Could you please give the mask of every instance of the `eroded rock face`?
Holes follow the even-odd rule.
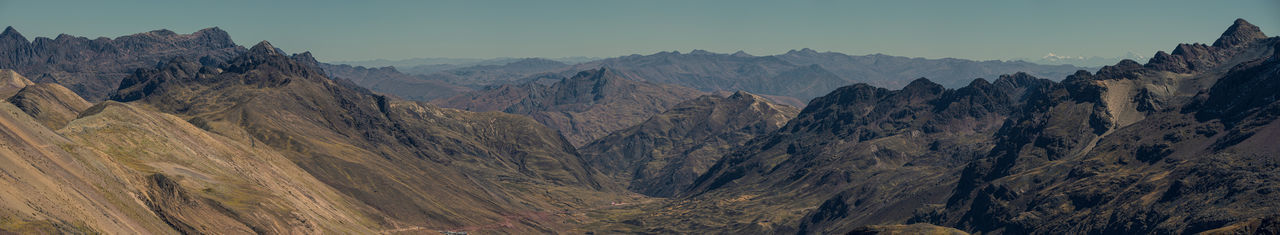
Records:
[[[0,68],[13,69],[31,78],[35,82],[61,84],[90,101],[100,101],[106,99],[122,79],[138,68],[147,68],[180,56],[207,64],[221,63],[245,51],[234,43],[227,32],[215,27],[201,30],[190,34],[179,34],[166,30],[159,30],[109,39],[105,38],[91,39],[62,34],[54,39],[40,37],[30,41],[10,26],[0,36]]]
[[[1270,55],[1279,39],[1250,36],[1248,23],[1239,19],[1212,47],[1198,44],[1180,44],[1173,55],[1160,54],[1141,68],[1127,62],[1103,68],[1096,74],[1077,74],[1045,94],[1056,94],[1027,101],[1040,104],[1035,110],[1012,118],[1002,129],[1001,138],[991,152],[966,167],[945,208],[918,215],[917,219],[983,233],[1032,233],[1048,231],[1079,233],[1195,233],[1227,226],[1236,222],[1273,216],[1280,204],[1268,199],[1270,190],[1256,189],[1276,187],[1275,174],[1263,168],[1276,166],[1277,149],[1260,145],[1274,140],[1275,95],[1255,89],[1275,89],[1278,67]],[[1092,131],[1076,131],[1085,126]]]
[[[833,52],[820,52],[806,48],[778,55],[764,56],[752,56],[746,53],[720,54],[703,51],[696,53],[662,52],[649,55],[632,55],[583,63],[570,67],[574,72],[603,66],[615,69],[617,73],[644,79],[649,82],[674,84],[704,91],[741,90],[763,95],[789,96],[804,101],[821,96],[840,87],[863,82],[877,87],[900,88],[908,84],[913,78],[926,77],[946,87],[960,88],[976,77],[994,78],[1002,74],[1012,74],[1020,71],[1047,78],[1060,78],[1082,68],[1066,65],[1042,65],[1025,62],[987,61],[977,61],[957,59],[935,59],[913,58],[880,54],[866,55],[849,55]],[[792,104],[798,107],[802,104]]]
[[[725,223],[712,221],[727,219],[726,229],[743,232],[846,232],[855,226],[906,221],[918,204],[941,203],[954,183],[953,175],[967,162],[990,148],[994,134],[1005,118],[1031,94],[1052,82],[1025,74],[1003,76],[994,82],[978,80],[961,89],[947,89],[927,79],[917,79],[899,91],[860,84],[844,87],[812,101],[793,119],[776,131],[757,137],[721,158],[693,183],[689,191],[680,195],[690,201],[666,209],[691,212],[698,218],[678,215],[661,218],[645,218],[647,222],[665,225],[648,231],[684,231],[701,223]],[[666,225],[662,222],[687,221],[693,225]]]
[[[1171,53],[1157,52],[1145,66],[1152,69],[1180,73],[1191,73],[1202,72],[1226,62],[1236,55],[1241,54],[1241,50],[1245,48],[1246,44],[1257,42],[1265,43],[1266,36],[1255,26],[1242,19],[1238,19],[1211,46],[1199,43],[1187,44],[1179,44]]]
[[[1267,38],[1267,36],[1256,26],[1243,19],[1236,19],[1232,25],[1213,43],[1213,47],[1228,48],[1251,42],[1258,40]]]
[[[1180,44],[1172,54],[1161,53],[1146,64],[1126,60],[1093,72],[1079,71],[1060,82],[1032,79],[1024,74],[1006,76],[992,83],[981,79],[957,90],[946,89],[921,78],[896,91],[861,84],[843,87],[810,102],[798,116],[776,132],[756,138],[720,160],[695,181],[692,190],[679,201],[654,210],[672,213],[631,219],[651,226],[648,232],[689,232],[706,225],[737,232],[834,233],[865,230],[866,225],[928,223],[972,232],[1017,234],[1055,232],[1115,234],[1150,233],[1193,233],[1205,231],[1266,231],[1280,204],[1272,198],[1280,178],[1274,170],[1280,152],[1273,144],[1280,131],[1275,121],[1280,109],[1273,92],[1280,68],[1274,55],[1280,39],[1252,37],[1247,22],[1238,21],[1216,45]]]

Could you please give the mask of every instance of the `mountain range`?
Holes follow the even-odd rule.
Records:
[[[570,57],[544,58],[521,58],[503,57],[486,59],[472,58],[427,57],[396,60],[381,59],[349,61],[332,61],[327,63],[334,64],[345,64],[354,66],[375,67],[392,67],[403,70],[412,74],[427,74],[449,69],[475,66],[494,65],[499,65],[513,62],[524,59],[543,59],[555,61],[568,64],[573,64],[601,59],[596,57],[574,56]]]
[[[237,46],[231,39],[228,33],[218,28],[209,28],[190,34],[177,34],[166,29],[119,37],[114,39],[102,38],[91,39],[62,34],[54,39],[38,37],[30,41],[10,26],[0,33],[0,50],[5,55],[0,57],[0,68],[9,68],[29,77],[35,82],[61,84],[91,101],[101,101],[107,98],[119,82],[136,68],[152,66],[175,56],[182,56],[207,64],[220,64],[246,50],[242,47]]]
[[[433,102],[444,107],[480,112],[498,111],[529,116],[547,126],[560,131],[574,146],[579,146],[597,138],[638,123],[653,115],[664,111],[682,101],[696,97],[703,93],[693,89],[672,85],[650,83],[622,78],[611,69],[601,68],[580,72],[572,77],[563,79],[553,84],[528,83],[519,85],[505,85],[495,88],[462,95]]]
[[[222,64],[208,65],[178,57],[152,67],[139,69],[124,78],[108,100],[91,105],[60,85],[29,82],[15,72],[6,70],[6,87],[20,87],[3,105],[4,134],[6,167],[4,219],[0,229],[17,232],[202,233],[364,233],[477,229],[532,232],[557,231],[566,227],[560,216],[544,213],[587,207],[617,198],[598,171],[592,170],[563,138],[529,118],[507,114],[465,112],[377,95],[346,80],[332,79],[298,55],[288,56],[264,41]]]
[[[754,139],[719,160],[684,193],[670,203],[619,209],[618,215],[591,226],[600,230],[681,234],[710,228],[738,233],[840,233],[868,230],[872,225],[926,223],[956,228],[969,232],[1011,234],[1047,233],[1129,234],[1138,233],[1265,233],[1276,229],[1275,171],[1265,169],[1275,166],[1275,95],[1271,91],[1280,77],[1280,38],[1268,37],[1248,22],[1239,19],[1213,44],[1179,44],[1172,53],[1159,52],[1145,65],[1128,59],[1094,72],[1080,71],[1059,82],[1017,73],[991,82],[979,79],[960,89],[950,89],[921,78],[896,91],[861,84],[844,87],[814,100],[780,130]],[[624,214],[635,210],[655,212],[646,214]]]
[[[789,104],[802,107],[807,100],[827,93],[839,87],[861,82],[889,88],[902,87],[913,78],[928,77],[947,87],[961,87],[974,78],[991,77],[1023,71],[1037,76],[1053,78],[1064,77],[1081,68],[1069,65],[1042,65],[1019,61],[978,61],[948,58],[940,59],[911,58],[878,54],[855,56],[834,52],[818,52],[808,48],[770,56],[754,56],[741,51],[731,54],[722,54],[699,50],[688,53],[673,52],[661,52],[649,55],[633,55],[574,63],[538,58],[514,59],[496,59],[465,66],[440,66],[430,64],[395,68],[416,76],[391,76],[396,77],[408,77],[431,82],[408,80],[401,83],[434,84],[445,87],[449,86],[484,89],[502,85],[546,81],[553,82],[581,71],[606,67],[627,78],[655,83],[680,85],[706,92],[742,90],[766,96],[787,97],[798,101]],[[411,89],[397,89],[404,86],[371,87],[375,91],[423,101],[428,97],[444,97],[439,90],[461,90],[454,88],[445,89],[422,87]]]
[[[1117,57],[1111,57],[1091,56],[1087,57],[1083,56],[1070,56],[1060,55],[1053,53],[1049,53],[1039,58],[1032,59],[1028,58],[1017,58],[1012,60],[1018,61],[1017,60],[1030,62],[1038,64],[1053,65],[1068,65],[1081,66],[1095,68],[1100,66],[1109,65],[1119,61],[1127,59],[1131,60],[1140,61],[1149,59],[1149,57],[1136,54],[1133,52],[1126,52],[1125,55]]]
[[[730,94],[716,94],[704,95],[675,105],[667,110],[631,127],[615,131],[578,149],[596,168],[612,174],[632,191],[655,197],[669,197],[680,193],[722,156],[754,138],[777,130],[794,117],[800,111],[793,107],[776,104],[761,96],[740,91]]]
[[[1280,137],[1280,37],[1270,37],[1244,19],[1237,19],[1211,44],[1179,44],[1169,52],[1158,52],[1145,63],[1126,59],[1094,70],[1013,62],[910,58],[881,55],[853,56],[805,49],[772,56],[695,52],[629,56],[572,64],[536,58],[448,69],[426,74],[405,74],[394,68],[319,63],[310,52],[288,54],[265,40],[247,48],[232,43],[228,34],[214,27],[186,35],[161,30],[109,39],[66,36],[28,40],[11,27],[0,33],[0,179],[0,233],[175,233],[370,234],[393,233],[726,233],[739,234],[884,233],[993,234],[1068,233],[1107,234],[1265,234],[1280,231],[1280,165],[1275,140]]]

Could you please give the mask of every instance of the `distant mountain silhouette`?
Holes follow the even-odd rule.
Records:
[[[766,96],[784,96],[799,100],[798,106],[803,106],[804,102],[842,86],[860,82],[888,88],[902,87],[913,78],[928,77],[947,87],[961,87],[974,78],[992,78],[1021,71],[1043,77],[1064,77],[1081,68],[1068,65],[1041,65],[1024,62],[978,61],[959,59],[930,59],[901,57],[878,54],[861,56],[853,56],[832,52],[821,53],[807,48],[773,56],[754,56],[740,51],[733,54],[721,54],[700,50],[685,54],[677,52],[664,52],[648,55],[632,55],[591,61],[570,65],[557,61],[542,58],[491,60],[473,66],[426,64],[400,70],[422,75],[422,79],[475,89],[510,84],[520,84],[550,77],[570,77],[580,71],[606,67],[623,76],[661,84],[671,84],[694,88],[705,92],[742,90]],[[435,97],[389,86],[372,88],[373,90],[403,97]]]
[[[516,84],[524,82],[531,76],[536,74],[563,68],[569,66],[567,64],[552,60],[539,58],[528,58],[526,59],[521,59],[498,65],[479,65],[450,69],[434,73],[423,75],[426,79],[473,87],[481,87],[494,85],[511,84]]]

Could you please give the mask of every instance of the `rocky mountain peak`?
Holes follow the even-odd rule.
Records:
[[[732,54],[731,55],[731,56],[738,57],[754,57],[754,56],[745,52],[745,51],[740,50]]]
[[[730,95],[725,98],[728,100],[739,101],[751,103],[772,103],[765,98],[761,96],[744,91],[739,90]]]
[[[254,46],[247,52],[232,60],[224,70],[228,72],[245,73],[256,70],[261,73],[271,74],[267,76],[249,77],[243,84],[256,84],[264,86],[275,86],[287,84],[294,78],[304,78],[315,81],[328,80],[323,75],[320,68],[312,64],[308,64],[306,60],[310,56],[305,53],[289,57],[280,49],[273,46],[270,42],[262,41]]]
[[[1006,74],[1007,75],[1002,75],[995,81],[998,82],[1001,80],[1008,80],[1012,82],[1021,84],[1024,83],[1038,79],[1038,78],[1034,76],[1024,72],[1018,72],[1012,75]]]
[[[919,93],[927,93],[934,94],[939,93],[946,89],[941,85],[933,82],[926,78],[922,77],[914,80],[902,89],[904,91],[912,94]]]
[[[1120,79],[1125,78],[1132,79],[1138,77],[1144,66],[1136,61],[1125,59],[1114,65],[1101,67],[1096,74],[1097,79]]]
[[[275,47],[269,42],[264,40],[255,45],[251,47],[248,53],[250,55],[280,55],[279,50]]]
[[[1213,46],[1221,48],[1230,47],[1253,41],[1258,39],[1262,39],[1267,37],[1259,28],[1243,19],[1236,19],[1232,25],[1214,42]]]
[[[217,27],[212,27],[198,31],[192,34],[201,40],[204,43],[213,47],[221,48],[228,47],[236,47],[235,43],[233,42],[229,33]]]
[[[320,63],[314,57],[311,52],[307,51],[304,52],[292,55],[291,58],[298,62],[308,65],[313,66],[319,65]]]
[[[993,86],[993,83],[982,78],[977,78],[970,82],[966,87],[979,88],[985,89],[985,88]]]
[[[13,41],[28,42],[27,39],[11,26],[7,26],[3,32],[0,32],[0,40],[9,41]]]

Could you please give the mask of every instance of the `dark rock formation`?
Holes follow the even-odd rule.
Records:
[[[1236,19],[1232,25],[1213,43],[1213,47],[1227,48],[1267,38],[1267,36],[1256,26],[1251,24],[1243,19]]]
[[[1280,101],[1273,90],[1280,89],[1280,61],[1274,57],[1280,38],[1261,38],[1241,19],[1214,46],[1181,43],[1172,54],[1161,53],[1146,64],[1125,60],[1092,73],[1080,70],[1060,82],[1032,78],[1026,74],[1007,75],[991,83],[979,79],[953,91],[928,80],[917,79],[898,91],[861,84],[843,87],[811,101],[798,116],[776,132],[753,139],[714,164],[681,199],[658,208],[662,216],[634,216],[628,219],[644,222],[647,232],[691,232],[707,227],[743,233],[834,233],[866,230],[870,225],[926,223],[986,234],[1076,233],[1081,234],[1160,234],[1256,232],[1274,229],[1280,201],[1274,200],[1280,180],[1275,139],[1280,136]],[[812,51],[795,51],[796,56],[820,54]]]
[[[1025,113],[1015,116],[1001,129],[993,151],[966,166],[945,207],[920,213],[916,219],[982,233],[1031,233],[1050,232],[1115,234],[1124,233],[1194,233],[1226,227],[1234,223],[1275,216],[1279,205],[1267,194],[1277,183],[1275,174],[1264,169],[1277,165],[1271,157],[1279,153],[1267,143],[1274,142],[1275,96],[1265,90],[1276,89],[1278,64],[1268,59],[1278,39],[1252,37],[1247,22],[1238,20],[1213,47],[1197,44],[1180,44],[1173,54],[1159,54],[1142,68],[1127,62],[1103,68],[1097,74],[1079,73],[1029,99]],[[1155,109],[1149,104],[1158,104],[1166,108]]]
[[[190,34],[179,34],[166,30],[159,30],[109,39],[105,38],[91,39],[62,34],[54,39],[40,37],[29,41],[10,26],[0,36],[0,68],[14,69],[40,83],[58,83],[70,89],[91,102],[106,99],[124,77],[137,68],[147,68],[177,57],[183,57],[209,64],[216,64],[242,53],[245,49],[234,44],[227,32],[215,27],[201,30]]]

